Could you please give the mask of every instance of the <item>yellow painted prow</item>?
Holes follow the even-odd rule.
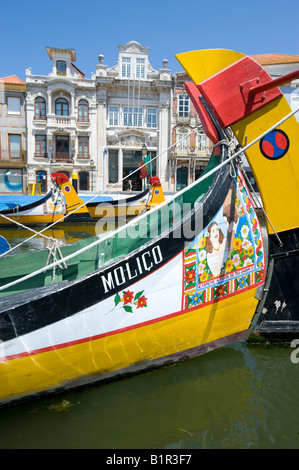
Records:
[[[152,177],[150,178],[151,190],[151,195],[147,204],[146,207],[149,210],[165,201],[165,198],[160,180],[158,177]]]
[[[71,220],[75,220],[77,215],[81,220],[82,216],[88,220],[90,217],[89,211],[84,202],[78,195],[72,184],[69,180],[64,174],[60,173],[55,173],[51,175],[52,179],[60,188],[62,192],[65,199],[66,205],[66,214],[72,213],[71,218]]]
[[[212,50],[195,51],[178,54],[176,58],[197,86],[201,94],[220,123],[222,127],[230,127],[242,147],[252,142],[274,125],[272,137],[275,148],[277,140],[281,139],[285,149],[280,151],[278,142],[277,149],[277,154],[265,151],[269,143],[260,141],[251,146],[245,153],[256,181],[265,211],[271,223],[267,222],[267,229],[269,233],[280,232],[299,227],[299,211],[298,207],[299,193],[299,125],[294,115],[275,129],[275,125],[291,112],[290,106],[278,87],[271,84],[272,79],[260,65],[250,57],[238,52],[218,49]],[[258,88],[260,83],[267,85],[266,91],[254,93],[254,88]],[[238,115],[236,100],[241,104],[239,114],[236,118],[230,108],[234,108]],[[252,70],[258,71],[254,76]],[[240,74],[241,82],[237,81]]]

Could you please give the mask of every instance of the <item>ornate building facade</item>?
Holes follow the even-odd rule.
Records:
[[[75,173],[78,177],[78,189],[100,191],[112,185],[117,190],[126,189],[127,179],[122,183],[122,178],[130,176],[134,190],[141,190],[138,166],[145,152],[153,157],[165,151],[165,157],[154,162],[153,169],[164,184],[168,182],[169,174],[167,150],[169,145],[170,113],[172,90],[172,78],[165,59],[161,70],[154,70],[149,61],[147,48],[132,40],[125,45],[118,46],[119,54],[117,64],[111,67],[104,64],[104,55],[99,55],[99,63],[96,67],[96,72],[88,79],[74,64],[76,57],[74,49],[47,48],[47,52],[52,63],[52,72],[48,75],[33,75],[28,68],[26,72],[27,99],[28,153],[28,169],[29,181],[37,180],[43,182],[43,192],[50,183],[50,174],[61,170],[70,177]]]
[[[184,72],[180,72],[173,75],[173,96],[171,126],[171,132],[172,146],[170,154],[171,182],[171,190],[176,191],[182,189],[194,181],[200,176],[207,164],[211,153],[212,145],[200,127],[201,123],[193,105],[185,90],[184,85],[185,82],[191,81],[190,77]]]

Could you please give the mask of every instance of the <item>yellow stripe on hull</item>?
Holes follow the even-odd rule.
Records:
[[[127,217],[139,215],[141,213],[145,210],[145,205],[127,206],[121,206],[115,207],[111,205],[109,206],[103,206],[89,206],[88,209],[89,213],[92,218],[97,218],[106,217],[108,218]]]
[[[64,218],[63,214],[47,214],[43,215],[19,216],[14,216],[8,215],[9,220],[8,220],[0,215],[0,225],[13,225],[13,221],[15,221],[24,225],[31,225],[50,224]]]
[[[135,328],[68,345],[62,345],[46,351],[5,361],[0,363],[0,402],[4,402],[57,388],[75,386],[82,378],[87,382],[95,378],[103,378],[108,374],[124,371],[130,367],[145,362],[155,361],[172,355],[217,341],[235,334],[247,331],[253,317],[258,301],[255,297],[256,289],[250,289],[237,295],[206,306],[201,308],[195,308],[173,316],[162,321],[154,322]]]

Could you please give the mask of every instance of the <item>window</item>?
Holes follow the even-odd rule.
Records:
[[[178,132],[177,137],[177,149],[181,151],[186,151],[187,149],[188,139],[187,134],[188,136],[188,131],[186,130],[182,130]]]
[[[157,109],[155,108],[148,108],[147,111],[147,127],[156,128],[157,126]]]
[[[56,100],[55,105],[55,114],[58,116],[68,116],[69,114],[69,106],[68,101],[64,98],[60,98]]]
[[[109,125],[113,126],[117,126],[119,122],[119,117],[118,119],[119,114],[119,110],[118,106],[109,106],[108,115],[108,119]]]
[[[35,119],[46,119],[46,103],[44,98],[42,97],[37,97],[35,100],[35,106],[34,111],[35,109],[34,118]]]
[[[79,157],[88,157],[89,155],[89,137],[85,136],[79,136],[78,139]]]
[[[142,127],[142,108],[133,107],[135,108],[124,106],[123,111],[123,125],[129,127],[133,127],[131,126],[138,127]]]
[[[7,97],[7,113],[13,115],[20,115],[21,113],[21,107],[20,98],[16,97]]]
[[[16,159],[20,159],[21,157],[21,135],[15,134],[9,134],[9,152],[10,158]]]
[[[118,179],[118,151],[116,150],[110,150],[109,153],[109,160],[108,158],[109,163],[109,167],[108,171],[109,177],[109,183],[117,183]]]
[[[131,58],[129,57],[122,57],[122,63],[121,76],[124,77],[130,77],[131,75]]]
[[[88,172],[82,171],[80,172],[79,173],[79,187],[78,189],[82,191],[90,189],[89,188],[89,176]]]
[[[88,122],[89,120],[89,105],[86,99],[81,99],[78,104],[78,121],[83,122]]]
[[[207,136],[203,133],[198,133],[197,136],[197,149],[201,151],[206,151],[208,148]]]
[[[36,135],[35,138],[35,156],[46,157],[46,136],[44,135]]]
[[[189,115],[189,103],[190,103],[188,95],[184,94],[179,94],[178,99],[178,116],[183,117],[188,117]]]
[[[60,60],[56,62],[56,65],[57,75],[65,75],[66,73],[66,63],[67,62],[63,61]]]
[[[136,61],[136,78],[141,78],[141,79],[145,78],[145,59],[143,58],[137,58]]]

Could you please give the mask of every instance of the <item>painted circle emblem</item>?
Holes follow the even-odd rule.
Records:
[[[155,195],[159,195],[160,192],[157,188],[155,191]]]
[[[276,129],[266,135],[265,137],[261,139],[260,144],[260,150],[264,157],[271,160],[276,160],[282,158],[287,152],[289,148],[289,139],[286,133],[281,130]]]
[[[67,185],[66,187],[65,185],[64,191],[68,193],[69,192],[71,191],[71,187]]]

